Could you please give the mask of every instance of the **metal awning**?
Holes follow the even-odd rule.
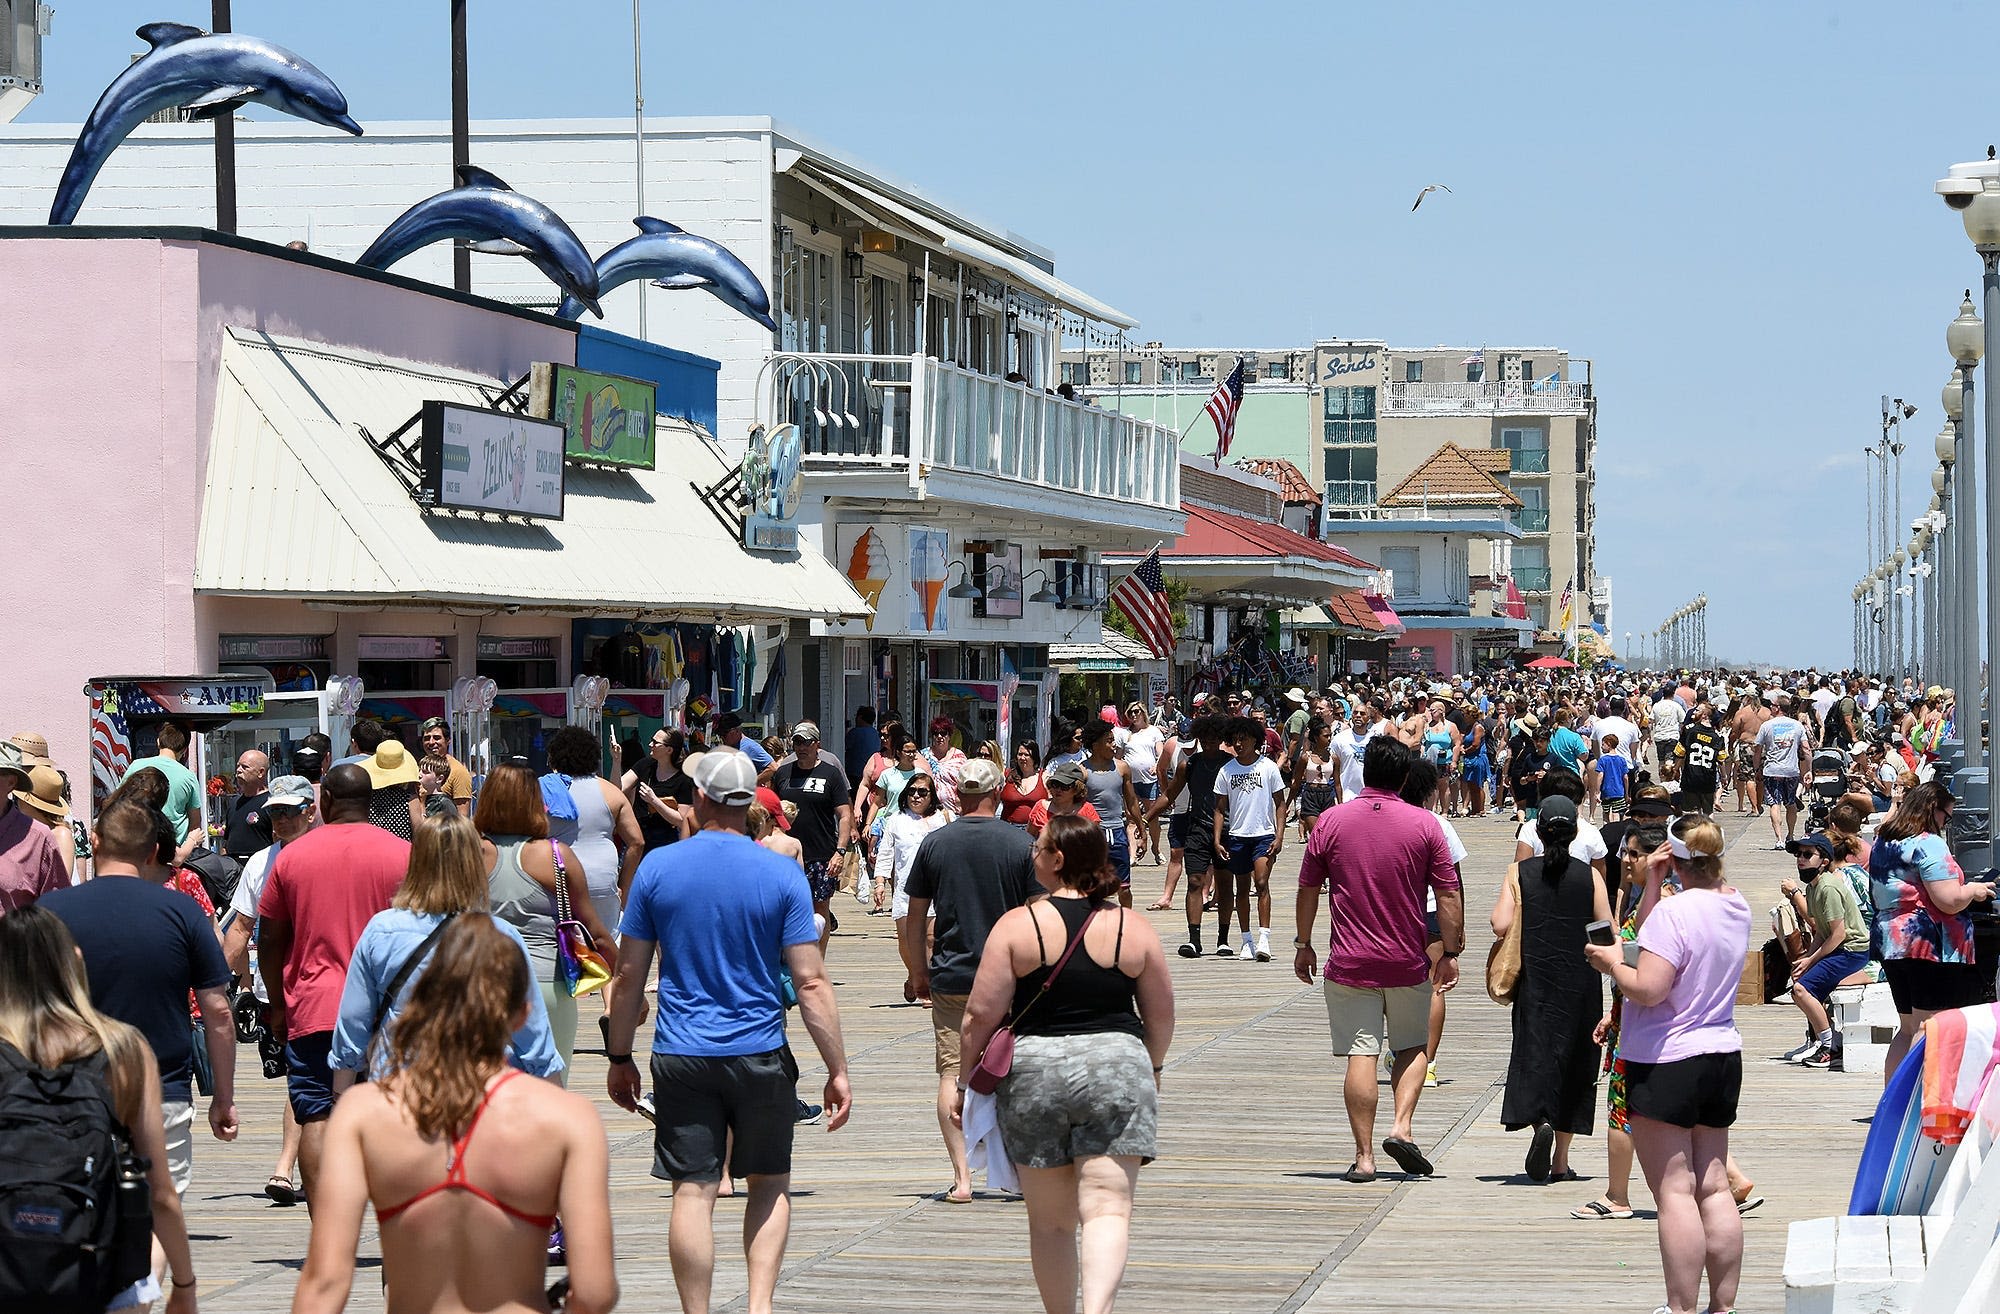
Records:
[[[1147,646],[1107,627],[1103,632],[1101,642],[1081,644],[1052,644],[1049,651],[1049,668],[1060,672],[1079,673],[1132,673],[1142,665],[1161,666],[1164,659],[1156,658]]]
[[[661,418],[656,424],[656,470],[568,469],[563,519],[528,521],[424,513],[360,431],[386,436],[432,399],[483,407],[499,382],[456,371],[232,328],[227,332],[220,364],[193,587],[203,593],[410,607],[460,605],[727,623],[798,618],[863,618],[871,612],[845,576],[807,545],[788,555],[751,552],[702,502],[695,487],[716,484],[731,468],[715,445],[683,422]]]
[[[936,219],[857,181],[831,173],[800,157],[785,171],[836,203],[867,214],[875,224],[924,245],[930,245],[970,261],[999,270],[1021,285],[1087,318],[1123,328],[1135,327],[1137,320],[1092,297],[1032,263]]]

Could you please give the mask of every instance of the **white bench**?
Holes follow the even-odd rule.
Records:
[[[1784,1268],[1787,1314],[1992,1314],[2000,1304],[2000,1143],[2000,1079],[1989,1083],[1987,1093],[1926,1215],[1884,1215],[1803,1220],[1790,1225]]]
[[[1851,1073],[1880,1075],[1885,1069],[1887,1049],[1894,1038],[1899,1022],[1888,985],[1884,981],[1870,984],[1838,987],[1833,991],[1829,1001],[1829,1015],[1833,1028],[1841,1037],[1844,1070]]]

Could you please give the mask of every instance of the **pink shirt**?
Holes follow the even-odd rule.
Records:
[[[373,915],[388,908],[408,869],[411,844],[369,823],[324,824],[285,844],[272,868],[259,903],[259,916],[291,924],[293,940],[281,975],[286,995],[288,1039],[334,1030],[353,948]]]
[[[25,808],[14,804],[0,820],[0,914],[33,904],[43,893],[70,886],[70,879],[62,864],[54,832],[32,817]],[[69,842],[66,831],[61,840]]]
[[[1658,903],[1639,930],[1638,946],[1668,961],[1676,970],[1676,978],[1664,1002],[1648,1007],[1624,1000],[1618,1055],[1629,1062],[1671,1062],[1701,1054],[1741,1052],[1742,1039],[1732,1020],[1736,993],[1750,943],[1752,912],[1740,892],[1691,889]]]
[[[1431,811],[1407,803],[1394,793],[1366,787],[1357,798],[1323,812],[1308,843],[1300,878],[1302,888],[1329,888],[1331,944],[1324,971],[1325,979],[1356,988],[1396,988],[1420,984],[1430,972],[1426,952],[1426,891],[1459,889],[1460,883],[1443,827]]]

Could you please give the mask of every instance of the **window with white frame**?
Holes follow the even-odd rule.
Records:
[[[1381,550],[1381,565],[1392,573],[1394,596],[1399,599],[1416,597],[1422,595],[1421,558],[1420,549],[1415,547],[1389,547]]]

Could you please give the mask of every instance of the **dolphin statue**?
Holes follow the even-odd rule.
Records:
[[[595,266],[602,292],[637,279],[652,279],[655,285],[667,290],[703,289],[727,305],[769,330],[775,330],[768,294],[762,282],[743,262],[715,241],[686,232],[670,222],[648,216],[640,216],[633,220],[641,235],[617,245],[599,257]],[[556,313],[560,318],[573,319],[580,317],[582,306],[575,298],[566,298]]]
[[[485,251],[510,252],[515,248],[565,292],[567,301],[586,306],[601,318],[599,277],[582,243],[570,228],[549,206],[515,191],[491,172],[465,165],[457,172],[461,186],[425,199],[408,209],[378,236],[356,263],[365,268],[384,270],[420,248],[448,239],[466,239]]]
[[[50,213],[50,225],[72,224],[102,164],[134,127],[159,110],[183,107],[201,118],[225,114],[251,100],[304,120],[362,135],[362,127],[349,115],[346,97],[323,72],[295,54],[262,39],[238,33],[211,34],[189,25],[158,21],[136,29],[152,48],[115,78],[102,94],[80,133],[60,181]]]

